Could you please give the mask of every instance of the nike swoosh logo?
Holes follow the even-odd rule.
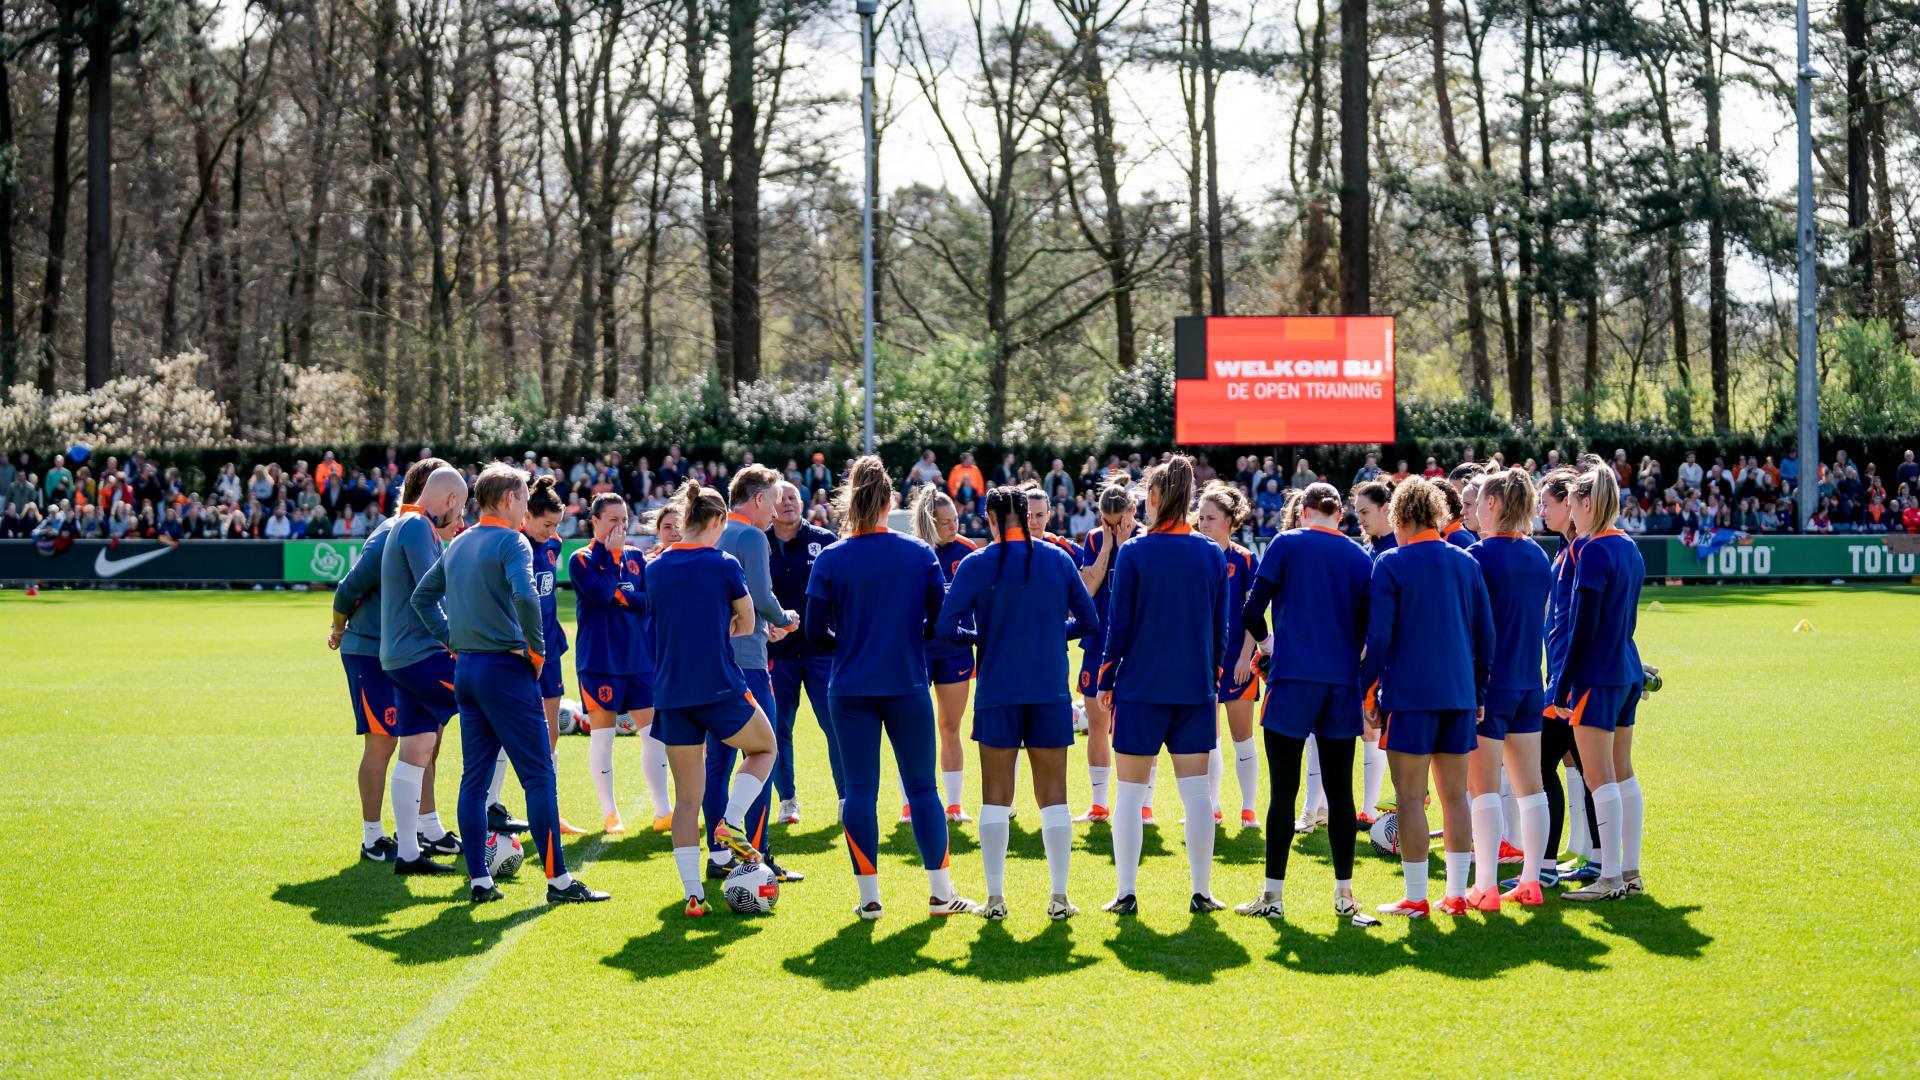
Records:
[[[93,568],[97,576],[111,578],[128,570],[157,559],[169,553],[172,549],[163,547],[155,550],[118,560],[110,560],[106,549],[102,549],[97,553]]]

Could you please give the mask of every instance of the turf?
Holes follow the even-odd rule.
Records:
[[[1356,929],[1333,920],[1325,832],[1298,845],[1284,923],[1188,914],[1178,801],[1163,784],[1162,828],[1148,834],[1140,919],[1118,921],[1094,909],[1112,890],[1107,832],[1077,828],[1073,889],[1086,914],[1049,924],[1036,810],[1023,793],[1008,875],[1014,915],[1003,925],[922,917],[923,882],[907,827],[885,829],[881,875],[891,911],[879,924],[857,920],[818,730],[803,713],[798,753],[805,822],[779,838],[782,860],[812,875],[784,892],[773,917],[682,919],[667,842],[650,833],[569,843],[569,857],[612,904],[547,910],[536,874],[506,884],[507,902],[471,910],[447,880],[402,879],[356,858],[355,758],[338,661],[325,650],[326,597],[292,593],[0,593],[6,694],[0,704],[0,827],[23,844],[0,874],[0,1073],[663,1074],[741,1068],[777,1074],[1202,1075],[1268,1070],[1490,1072],[1515,1055],[1553,1055],[1552,1072],[1683,1069],[1695,1072],[1909,1073],[1920,1066],[1920,935],[1901,887],[1920,836],[1915,773],[1920,593],[1912,588],[1651,590],[1638,641],[1667,684],[1642,711],[1638,753],[1648,801],[1647,896],[1615,904]],[[1232,828],[1222,834],[1215,890],[1233,902],[1259,888],[1262,840]],[[595,817],[582,738],[562,743],[562,805],[579,822]],[[983,881],[973,831],[961,827],[952,840],[955,884],[977,899]],[[1369,854],[1358,861],[1363,903],[1397,896],[1397,867]],[[618,747],[628,819],[642,797],[634,742]],[[452,809],[458,740],[443,759],[439,793]],[[1086,802],[1084,767],[1074,754],[1075,806]]]

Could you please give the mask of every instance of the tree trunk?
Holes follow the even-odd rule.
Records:
[[[1196,12],[1200,41],[1200,65],[1202,110],[1206,160],[1207,238],[1209,276],[1209,298],[1211,315],[1221,316],[1227,313],[1223,225],[1218,177],[1218,147],[1216,113],[1217,69],[1211,34],[1210,0],[1196,0]]]
[[[1462,275],[1467,309],[1471,391],[1475,399],[1486,404],[1492,403],[1492,377],[1479,268],[1471,240],[1473,229],[1472,215],[1463,213],[1461,241],[1463,249]],[[1447,18],[1443,0],[1428,0],[1428,21],[1432,40],[1433,78],[1436,105],[1446,157],[1446,166],[1449,183],[1457,189],[1464,189],[1468,182],[1465,160],[1456,132],[1446,62]]]
[[[1205,179],[1204,164],[1204,141],[1200,117],[1200,98],[1198,52],[1198,30],[1190,16],[1194,0],[1183,6],[1181,33],[1182,37],[1180,82],[1187,129],[1188,155],[1187,173],[1188,187],[1187,228],[1183,241],[1188,310],[1190,315],[1203,315],[1206,310],[1206,269],[1203,252],[1204,222],[1202,212],[1202,196]]]
[[[88,46],[88,80],[87,215],[85,307],[85,387],[91,391],[112,378],[113,359],[112,142],[112,73],[113,37],[119,16],[115,0],[92,0]]]
[[[1908,338],[1904,296],[1901,286],[1891,187],[1887,162],[1884,86],[1876,71],[1869,74],[1872,94],[1869,118],[1869,134],[1873,160],[1875,273],[1878,286],[1877,309],[1903,343]]]
[[[496,328],[506,389],[512,390],[512,374],[518,371],[513,308],[511,244],[512,237],[503,148],[502,115],[504,111],[504,88],[499,66],[499,51],[493,27],[489,20],[484,46],[488,97],[485,125],[485,150],[489,185],[493,194],[492,237],[494,243]]]
[[[1665,248],[1669,317],[1672,334],[1672,359],[1681,387],[1677,411],[1670,419],[1680,431],[1691,431],[1692,375],[1684,271],[1686,235],[1686,220],[1683,216],[1669,227]],[[1677,203],[1682,184],[1681,163],[1671,111],[1664,57],[1657,68],[1648,66],[1647,74],[1662,138],[1668,185]]]
[[[1592,425],[1596,415],[1599,374],[1599,258],[1598,213],[1588,199],[1582,211],[1585,219],[1583,236],[1584,256],[1581,280],[1583,355],[1581,384],[1583,425]],[[1584,166],[1582,187],[1591,191],[1599,176],[1595,165],[1594,132],[1598,122],[1595,113],[1595,81],[1598,73],[1598,59],[1592,46],[1589,0],[1583,0],[1580,11],[1583,121],[1581,128]]]
[[[1107,269],[1115,320],[1116,360],[1121,369],[1131,369],[1136,363],[1137,350],[1133,305],[1133,263],[1117,160],[1116,131],[1101,46],[1103,16],[1098,0],[1064,0],[1055,4],[1071,21],[1079,48],[1078,70],[1089,104],[1091,142],[1103,200],[1102,235],[1092,246]]]
[[[729,76],[728,80],[730,195],[732,381],[727,386],[751,384],[760,379],[761,356],[759,161],[757,142],[759,118],[754,93],[756,46],[755,37],[760,21],[759,0],[728,0]]]
[[[361,309],[359,316],[363,363],[369,387],[369,426],[377,438],[389,433],[389,401],[394,396],[389,385],[388,366],[392,277],[390,260],[393,196],[391,172],[394,154],[392,134],[393,104],[391,51],[398,24],[397,0],[378,0],[375,7],[369,166],[370,178],[364,228],[366,257],[359,290]]]
[[[1516,348],[1513,310],[1505,269],[1502,223],[1490,195],[1481,195],[1481,216],[1486,222],[1491,274],[1499,310],[1503,362],[1510,370],[1515,361]],[[1480,168],[1483,175],[1492,175],[1493,166],[1483,61],[1486,27],[1485,23],[1476,31],[1468,0],[1461,0],[1463,36],[1469,48],[1480,156]]]
[[[1711,20],[1712,0],[1698,0],[1702,54],[1702,88],[1706,104],[1707,204],[1709,251],[1709,318],[1710,360],[1715,431],[1723,433],[1731,428],[1730,395],[1730,349],[1728,319],[1726,239],[1724,216],[1720,85]]]
[[[56,100],[51,159],[51,187],[47,234],[47,249],[38,334],[35,351],[38,387],[43,394],[53,394],[56,384],[56,357],[55,341],[62,298],[65,243],[72,185],[70,153],[71,127],[75,93],[74,59],[75,47],[69,4],[58,4],[60,22],[56,40]]]
[[[1309,194],[1301,253],[1301,269],[1297,295],[1300,311],[1309,314],[1322,314],[1328,311],[1333,291],[1328,284],[1327,258],[1333,244],[1326,190],[1327,143],[1326,134],[1327,97],[1325,83],[1326,40],[1327,24],[1325,0],[1316,0],[1314,26],[1307,58],[1308,67],[1306,92],[1311,112],[1305,179]]]
[[[1350,316],[1370,313],[1371,280],[1370,249],[1369,101],[1368,22],[1367,0],[1343,0],[1341,15],[1341,182],[1340,199],[1343,309]]]
[[[688,91],[701,175],[701,220],[707,276],[707,297],[714,338],[713,347],[716,374],[722,386],[734,385],[732,334],[731,224],[725,153],[713,124],[711,95],[705,85],[705,53],[707,37],[702,0],[685,0],[685,45]]]
[[[15,235],[14,228],[16,179],[12,169],[0,174],[0,388],[11,387],[18,378],[19,343],[15,291]],[[0,158],[14,159],[18,153],[13,130],[13,108],[11,95],[10,64],[0,64]]]
[[[1534,183],[1532,169],[1532,149],[1535,115],[1533,70],[1537,13],[1535,0],[1525,0],[1523,18],[1522,93],[1519,126],[1520,205],[1516,217],[1519,226],[1516,337],[1516,350],[1507,372],[1511,415],[1516,422],[1527,423],[1533,419],[1534,292],[1533,223]]]
[[[1867,0],[1841,0],[1840,9],[1845,55],[1846,143],[1846,208],[1850,288],[1844,292],[1849,310],[1859,318],[1868,318],[1873,311],[1875,259],[1871,199],[1871,166],[1869,143],[1869,113],[1871,106],[1867,81]],[[1709,110],[1718,109],[1718,86],[1709,84],[1715,77],[1707,0],[1700,0],[1705,58],[1709,66],[1702,87],[1709,96]]]

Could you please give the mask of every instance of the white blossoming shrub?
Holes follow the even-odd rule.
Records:
[[[86,444],[98,447],[136,447],[155,450],[232,444],[229,411],[198,378],[207,358],[202,352],[187,352],[153,361],[151,374],[120,376],[91,391],[57,394],[45,402],[45,437],[38,445]]]
[[[49,446],[54,438],[48,425],[48,409],[49,399],[31,384],[21,383],[8,387],[0,401],[0,451]]]
[[[299,368],[293,365],[283,365],[290,393],[291,410],[289,420],[293,441],[300,445],[350,444],[361,440],[366,417],[367,391],[361,380],[351,372],[318,368]]]

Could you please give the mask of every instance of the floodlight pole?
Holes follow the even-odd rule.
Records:
[[[876,166],[874,107],[875,66],[873,24],[879,0],[856,0],[856,11],[861,23],[862,57],[861,61],[864,182],[862,213],[863,354],[864,422],[863,453],[875,453],[874,315],[874,221]]]
[[[1815,229],[1812,161],[1811,88],[1814,75],[1810,60],[1809,0],[1798,0],[1796,18],[1797,58],[1798,196],[1798,333],[1797,400],[1799,479],[1797,502],[1799,520],[1803,528],[1816,512],[1819,452],[1817,360]]]

